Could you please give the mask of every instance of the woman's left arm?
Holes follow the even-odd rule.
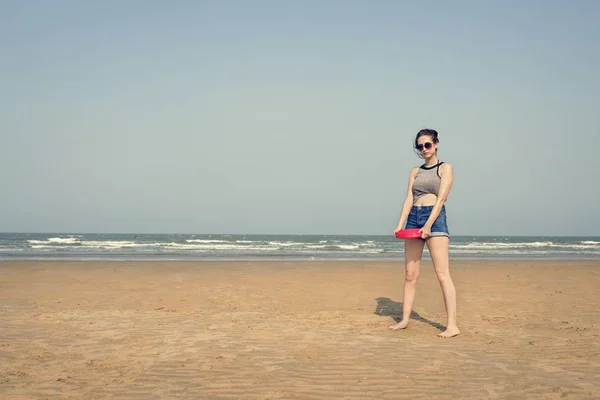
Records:
[[[451,188],[453,183],[453,170],[452,165],[448,163],[444,163],[440,168],[440,174],[441,180],[437,198],[436,202],[428,219],[422,230],[428,229],[425,231],[429,234],[432,226],[435,221],[441,212],[442,208],[446,201]]]

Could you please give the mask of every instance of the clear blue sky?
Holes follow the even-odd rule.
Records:
[[[600,1],[433,1],[424,3],[397,1],[97,1],[30,1],[0,0],[0,231],[73,232],[288,233],[390,234],[396,225],[410,168],[421,163],[411,148],[415,133],[424,126],[440,131],[440,158],[454,165],[455,182],[447,204],[451,233],[470,235],[600,235],[600,115]]]

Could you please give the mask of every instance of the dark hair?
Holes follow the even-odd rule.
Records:
[[[414,149],[417,150],[418,141],[418,139],[422,136],[430,136],[434,144],[435,144],[439,143],[438,134],[439,133],[435,130],[431,129],[421,129],[417,134],[415,138],[414,145]],[[419,157],[423,158],[420,153],[420,152],[417,151],[419,156]],[[436,155],[437,153],[437,148],[436,150]]]

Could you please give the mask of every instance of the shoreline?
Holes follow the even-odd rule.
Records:
[[[396,257],[368,257],[363,258],[357,257],[282,257],[277,256],[231,257],[224,256],[216,257],[200,257],[183,255],[177,256],[167,255],[129,256],[107,255],[90,256],[72,255],[50,256],[31,256],[27,255],[19,256],[0,256],[0,263],[7,262],[53,262],[57,261],[68,262],[74,261],[81,262],[198,262],[313,262],[399,262],[404,263],[404,256]],[[502,262],[525,261],[537,261],[541,262],[550,261],[585,261],[600,263],[600,256],[571,255],[546,257],[537,255],[517,255],[511,256],[507,255],[489,256],[454,256],[450,253],[450,263],[469,261],[495,261]],[[424,252],[422,261],[431,261],[428,253]]]
[[[209,265],[225,267],[243,265],[254,265],[283,266],[288,265],[344,267],[368,267],[376,265],[392,268],[404,268],[404,259],[299,259],[198,259],[107,259],[103,258],[97,259],[49,259],[45,258],[40,260],[24,259],[0,259],[0,269],[13,266],[12,264],[29,266],[36,265],[41,266],[50,265],[92,265],[100,267],[103,263],[112,264],[118,264],[135,266],[140,265],[164,265],[169,264],[192,267],[197,264],[205,267]],[[450,258],[450,270],[456,268],[490,266],[497,268],[516,267],[559,267],[570,266],[581,267],[600,268],[600,260],[573,258],[557,259],[516,258],[506,259],[483,258],[455,259]],[[424,256],[420,265],[433,267],[432,259]]]

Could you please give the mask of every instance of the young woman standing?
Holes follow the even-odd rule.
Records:
[[[402,208],[399,222],[394,234],[403,228],[420,228],[421,239],[405,239],[405,276],[402,320],[389,328],[394,330],[403,329],[408,326],[416,291],[416,286],[424,245],[427,244],[438,280],[442,289],[447,315],[447,323],[446,330],[437,335],[446,338],[457,336],[460,332],[456,323],[456,291],[449,272],[449,232],[446,220],[446,214],[445,203],[453,182],[453,169],[449,163],[439,161],[437,154],[439,142],[437,131],[430,129],[423,129],[417,133],[415,140],[415,149],[419,152],[419,156],[425,160],[424,164],[411,170],[409,177],[407,194]]]

